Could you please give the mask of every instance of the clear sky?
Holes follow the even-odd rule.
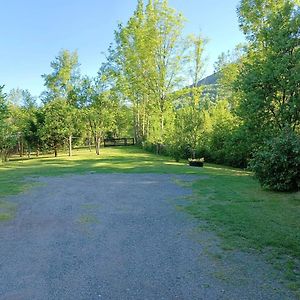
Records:
[[[136,0],[0,0],[1,7],[0,30],[1,45],[0,50],[0,85],[6,84],[6,92],[13,88],[29,89],[35,95],[39,95],[43,88],[42,74],[50,72],[50,63],[61,49],[78,50],[81,72],[91,76],[95,76],[104,58],[103,53],[113,40],[113,33],[120,21],[125,23],[132,14],[136,5]],[[183,13],[188,20],[185,29],[185,33],[199,33],[200,30],[209,40],[207,51],[208,60],[206,75],[213,72],[213,63],[221,52],[233,49],[237,43],[244,41],[243,34],[239,31],[236,10],[239,0],[169,0],[170,6]]]

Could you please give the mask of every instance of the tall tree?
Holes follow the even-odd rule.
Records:
[[[241,27],[249,41],[248,51],[242,68],[237,78],[236,87],[241,96],[240,106],[238,110],[250,137],[253,155],[252,168],[262,185],[272,189],[285,191],[300,188],[299,181],[299,159],[300,104],[300,37],[299,33],[300,23],[300,11],[299,0],[242,0],[239,8],[240,22]]]
[[[187,76],[189,76],[192,83],[190,87],[191,88],[190,95],[193,102],[198,102],[202,92],[202,87],[199,87],[199,84],[198,84],[204,73],[204,59],[203,54],[207,40],[203,38],[200,33],[198,36],[192,34],[188,36],[186,43],[187,51],[185,55],[184,65],[185,64],[187,68]]]
[[[161,1],[156,0],[149,1],[146,7],[143,6],[143,1],[138,1],[137,9],[134,14],[125,27],[119,25],[119,29],[116,33],[116,48],[114,54],[116,68],[118,76],[118,84],[124,94],[132,104],[134,115],[135,130],[138,141],[149,140],[158,145],[164,142],[169,125],[172,124],[172,94],[182,81],[181,73],[182,53],[183,49],[181,41],[181,36],[183,24],[183,17],[174,10],[169,7],[167,1]]]
[[[43,131],[44,121],[44,112],[43,108],[39,107],[32,107],[29,112],[29,117],[27,121],[27,126],[26,126],[24,134],[24,138],[27,144],[28,148],[28,156],[30,157],[31,150],[34,149],[36,152],[36,156],[38,157],[43,144],[41,133]]]
[[[44,122],[43,126],[40,130],[40,132],[42,139],[48,146],[54,150],[55,158],[58,154],[58,151],[65,142],[70,135],[73,130],[73,125],[74,127],[72,116],[72,107],[66,103],[66,100],[57,98],[47,103],[44,107]]]
[[[257,1],[243,0],[239,8],[240,24],[250,43],[246,58],[237,81],[237,89],[241,94],[240,114],[252,133],[268,134],[273,131],[282,131],[286,126],[294,130],[299,129],[300,121],[300,40],[299,32],[300,24],[300,9],[295,0],[263,0]]]
[[[7,100],[7,95],[3,92],[4,86],[5,85],[1,85],[3,86],[0,86],[0,153],[2,160],[3,161],[7,161],[9,156],[12,149],[16,144],[17,139],[16,136],[17,136],[14,124],[13,125],[11,111],[9,110],[9,106]]]
[[[190,154],[194,159],[196,156],[196,151],[200,146],[203,140],[204,124],[204,112],[203,110],[204,106],[201,102],[203,87],[198,84],[204,73],[204,64],[203,53],[206,41],[201,35],[196,36],[190,34],[186,40],[185,51],[183,54],[183,58],[184,66],[181,68],[192,83],[187,87],[174,94],[181,95],[179,104],[179,108],[175,111],[176,116],[174,125],[175,125],[173,133],[171,135],[172,142],[171,143],[171,148],[175,150],[175,155],[177,155],[176,146],[186,151],[188,147]]]
[[[99,71],[99,75],[97,80],[91,79],[87,77],[84,78],[81,85],[80,97],[79,98],[81,104],[83,115],[83,119],[86,124],[86,129],[89,135],[89,140],[91,134],[93,137],[95,146],[96,154],[100,156],[100,146],[108,131],[109,132],[115,132],[116,116],[117,112],[119,108],[117,99],[113,91],[107,87],[107,81],[105,75]]]
[[[230,105],[230,110],[234,113],[239,103],[239,94],[235,90],[235,82],[243,65],[243,59],[246,53],[247,49],[247,44],[239,44],[233,50],[221,53],[218,58],[214,65],[215,69],[215,73],[217,77],[217,99],[222,100],[226,99]]]
[[[44,84],[47,89],[45,93],[44,98],[46,102],[50,100],[58,97],[63,99],[68,100],[71,93],[76,83],[79,78],[79,70],[78,55],[76,51],[72,52],[68,50],[61,50],[59,53],[51,63],[50,65],[53,71],[49,74],[43,74],[42,77],[45,82]]]
[[[41,75],[44,79],[47,90],[44,93],[44,102],[52,101],[56,99],[64,100],[70,107],[66,111],[71,115],[65,116],[71,120],[74,116],[74,108],[77,101],[76,97],[75,88],[80,76],[79,71],[78,55],[76,51],[72,53],[68,50],[62,50],[56,58],[51,63],[52,73]],[[66,122],[71,127],[67,130],[69,133],[69,155],[72,156],[72,137],[74,130],[74,124],[75,120],[74,119],[70,122]]]
[[[33,116],[33,112],[36,107],[36,99],[32,96],[28,90],[24,90],[17,88],[19,89],[12,89],[7,96],[7,100],[11,113],[12,121],[15,127],[17,132],[18,142],[18,149],[20,157],[22,157],[24,153],[24,150],[26,146],[26,141],[24,138],[26,130],[27,131],[30,121]],[[27,145],[27,150],[29,150],[29,145]]]

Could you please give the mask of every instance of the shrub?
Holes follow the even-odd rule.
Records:
[[[242,168],[246,168],[248,164],[251,152],[251,148],[252,148],[254,143],[250,138],[243,126],[240,126],[231,132],[231,135],[227,139],[224,145],[225,154],[224,157],[225,164],[235,167]]]
[[[300,136],[290,130],[284,130],[281,134],[265,143],[263,147],[254,153],[253,158],[250,163],[250,167],[255,173],[255,174],[262,186],[277,191],[296,191],[300,189]]]

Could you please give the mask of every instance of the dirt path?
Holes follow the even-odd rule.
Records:
[[[18,215],[14,221],[0,224],[0,299],[159,299],[293,299],[292,295],[279,284],[275,274],[270,267],[253,255],[240,253],[228,254],[219,253],[213,236],[203,232],[196,232],[196,222],[187,214],[176,209],[177,199],[192,192],[188,189],[175,185],[174,178],[191,181],[194,177],[150,174],[91,174],[77,176],[46,178],[40,178],[42,184],[21,195],[10,198],[19,203]],[[219,257],[226,257],[225,262]]]

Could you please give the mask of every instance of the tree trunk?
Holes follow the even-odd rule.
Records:
[[[69,138],[69,156],[72,156],[72,135],[70,135]]]
[[[8,153],[6,151],[4,154],[4,162],[7,162],[8,160]]]
[[[23,157],[24,150],[24,146],[23,139],[21,136],[20,141],[20,157]]]
[[[95,143],[96,155],[100,155],[100,138],[97,136],[95,136]]]
[[[164,117],[163,113],[161,113],[160,122],[160,137],[162,143],[163,141],[164,127]]]
[[[148,137],[150,130],[150,121],[148,117],[147,119],[147,137]]]
[[[100,155],[100,144],[101,140],[99,136],[97,139],[97,144],[98,154],[96,155]]]
[[[134,125],[135,135],[135,139],[138,145],[139,144],[141,143],[141,131],[140,108],[138,104],[137,104],[134,110]]]
[[[196,157],[196,153],[195,149],[192,149],[192,158],[195,159]]]
[[[88,145],[90,153],[92,151],[91,146],[91,136],[89,133],[88,141]]]
[[[58,153],[57,151],[57,147],[55,145],[54,150],[54,154],[56,158]]]
[[[159,155],[160,153],[160,145],[158,142],[156,145],[156,155]]]
[[[134,133],[135,139],[137,142],[137,144],[139,140],[138,136],[138,132],[136,119],[135,117],[134,128]]]
[[[134,126],[135,134],[135,138],[138,144],[140,143],[140,125],[139,114],[139,110],[138,112],[137,110],[136,115],[134,118]]]
[[[145,140],[146,136],[145,129],[146,131],[146,112],[145,103],[143,106],[143,110],[142,125],[142,139]]]
[[[22,157],[21,146],[21,139],[19,135],[18,142],[18,148],[19,156]]]

